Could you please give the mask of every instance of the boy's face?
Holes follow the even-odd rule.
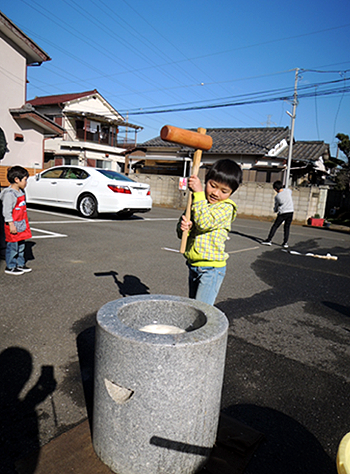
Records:
[[[233,191],[228,185],[220,182],[215,181],[210,179],[206,184],[205,189],[205,193],[207,201],[212,204],[228,199],[231,195]]]
[[[27,185],[27,183],[28,177],[26,176],[20,180],[19,178],[15,178],[15,184],[17,184],[18,188],[22,190],[24,190]]]

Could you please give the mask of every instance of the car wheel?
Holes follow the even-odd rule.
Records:
[[[88,194],[90,195],[84,195],[79,199],[78,206],[78,210],[81,216],[83,217],[90,218],[95,217],[98,215],[97,208],[97,202],[96,198],[92,195]]]

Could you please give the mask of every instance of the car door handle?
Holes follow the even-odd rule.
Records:
[[[84,184],[82,183],[76,183],[77,186],[82,186]]]
[[[56,182],[51,182],[52,185],[56,185],[58,183]]]

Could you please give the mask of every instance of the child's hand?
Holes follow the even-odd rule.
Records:
[[[17,230],[15,225],[14,222],[9,222],[9,226],[10,234],[17,234]]]
[[[183,215],[182,218],[180,227],[182,231],[189,231],[192,227],[193,224],[191,220],[187,220],[185,215]]]
[[[203,190],[202,185],[200,179],[196,176],[192,175],[189,179],[188,182],[189,188],[194,192],[202,192]]]

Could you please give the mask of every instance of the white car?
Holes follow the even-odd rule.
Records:
[[[150,185],[136,182],[124,175],[111,170],[88,167],[64,165],[50,168],[28,179],[26,190],[26,199],[28,204],[39,204],[64,208],[77,209],[83,217],[95,217],[100,213],[119,213],[125,216],[130,216],[135,213],[149,211],[152,207],[152,199],[150,193]]]

